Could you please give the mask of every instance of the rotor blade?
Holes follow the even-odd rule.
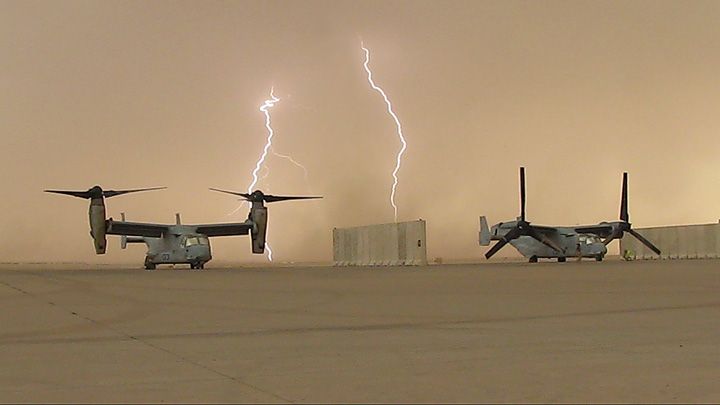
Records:
[[[156,190],[165,189],[168,187],[153,187],[149,188],[134,189],[126,190],[109,190],[103,191],[103,197],[107,198],[125,194],[138,192]]]
[[[520,216],[522,221],[525,221],[525,210],[526,200],[525,177],[525,169],[524,167],[520,167],[520,181],[521,203],[521,214]]]
[[[634,230],[629,228],[628,232],[631,234],[646,246],[657,254],[660,255],[661,251],[649,241],[640,234]]]
[[[563,251],[561,247],[546,235],[534,229],[531,224],[529,235],[530,236],[549,247],[558,252],[563,253]]]
[[[508,243],[505,239],[500,239],[485,255],[486,259],[489,259],[503,247]]]
[[[45,190],[43,191],[49,193],[53,193],[72,196],[86,199],[91,198],[89,192],[87,191],[75,191],[55,190]]]
[[[515,227],[505,234],[485,255],[486,259],[490,258],[509,242],[514,239],[520,236],[520,230],[516,227]]]
[[[295,200],[316,199],[320,199],[324,197],[318,196],[283,196],[265,195],[264,197],[264,201],[268,203],[275,202],[290,200]]]
[[[607,246],[610,243],[616,238],[615,234],[611,234],[611,235],[607,237],[607,238],[603,240],[603,244]]]
[[[628,173],[624,171],[623,175],[622,188],[621,200],[620,213],[620,220],[622,221],[629,222],[628,203]]]
[[[209,190],[235,195],[240,196],[249,201],[252,201],[256,199],[259,201],[261,200],[268,203],[275,202],[290,200],[315,199],[319,199],[323,197],[317,196],[278,196],[263,194],[261,191],[257,190],[251,194],[223,190],[212,188]]]
[[[210,188],[208,189],[214,191],[243,197],[246,199],[250,199],[250,195],[246,193],[237,192],[233,191],[222,190],[220,189]]]

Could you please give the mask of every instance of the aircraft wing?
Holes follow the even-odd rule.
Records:
[[[554,227],[544,226],[531,224],[532,228],[539,232],[547,235],[552,234],[557,234],[558,232],[558,228]]]
[[[196,232],[211,237],[226,236],[245,235],[250,233],[253,228],[252,222],[244,222],[242,223],[221,223],[215,224],[197,225]]]
[[[106,221],[106,233],[110,235],[142,236],[147,237],[159,237],[168,232],[170,226],[161,224],[143,223],[116,221],[110,219]]]
[[[590,225],[588,226],[583,226],[574,228],[576,232],[580,233],[593,234],[603,238],[609,236],[612,232],[614,228],[610,225]]]

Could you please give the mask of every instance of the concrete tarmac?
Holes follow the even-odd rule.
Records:
[[[0,402],[720,402],[720,260],[629,262],[616,261],[521,264],[442,265],[413,268],[245,268],[196,271],[160,269],[151,273],[140,269],[62,270],[8,265],[0,266]]]

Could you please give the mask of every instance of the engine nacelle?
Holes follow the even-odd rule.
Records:
[[[105,216],[106,214],[104,202],[102,198],[92,198],[89,211],[90,235],[93,237],[96,254],[105,254],[107,245],[106,238],[106,223]]]
[[[107,229],[107,223],[105,217],[106,213],[104,199],[120,195],[145,191],[161,189],[165,187],[157,187],[126,190],[103,190],[100,186],[96,185],[85,191],[63,190],[44,190],[45,192],[70,196],[90,200],[89,215],[90,234],[93,239],[96,254],[105,254],[107,245],[106,237]]]
[[[259,207],[255,207],[251,208],[250,219],[255,224],[251,232],[252,248],[253,253],[258,254],[264,253],[266,238],[266,233],[268,217],[267,208],[263,206]]]

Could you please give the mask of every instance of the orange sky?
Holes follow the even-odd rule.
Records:
[[[0,204],[0,261],[38,261],[141,262],[144,248],[135,246],[124,252],[113,238],[106,256],[95,257],[88,231],[86,201],[41,193],[44,188],[86,189],[97,183],[108,189],[166,185],[166,191],[117,197],[107,201],[109,212],[116,219],[123,210],[131,220],[172,223],[178,211],[187,223],[244,220],[246,211],[228,217],[238,203],[230,197],[206,191],[210,187],[245,190],[265,137],[263,115],[257,110],[273,85],[280,101],[272,111],[278,152],[290,154],[309,168],[309,183],[298,168],[279,158],[269,158],[270,176],[259,186],[274,194],[323,194],[320,202],[278,203],[270,207],[269,240],[279,261],[330,261],[332,228],[393,221],[389,195],[398,141],[381,99],[365,82],[359,38],[370,48],[375,79],[387,91],[404,126],[408,146],[397,195],[400,220],[427,219],[429,258],[480,258],[486,249],[477,246],[477,216],[487,214],[491,223],[514,218],[518,214],[517,166],[526,165],[528,172],[528,218],[538,224],[572,224],[617,219],[622,170],[630,172],[630,214],[635,226],[714,222],[718,220],[720,127],[720,31],[718,2],[450,1],[358,2],[0,1],[0,151],[0,185],[4,191]],[[214,239],[214,258],[225,261],[254,262],[248,238]]]

